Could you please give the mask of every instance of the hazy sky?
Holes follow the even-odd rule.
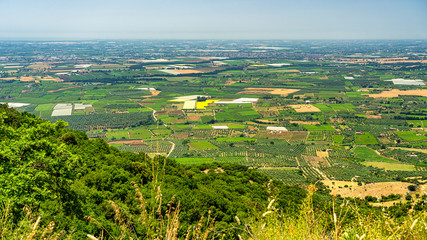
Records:
[[[92,39],[257,39],[427,39],[427,0],[156,0],[0,0],[0,39],[41,39],[45,40]]]

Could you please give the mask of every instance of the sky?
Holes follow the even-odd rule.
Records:
[[[282,39],[286,40],[291,39],[427,39],[427,0],[156,0],[12,0],[0,0],[0,40],[83,40],[106,39]]]

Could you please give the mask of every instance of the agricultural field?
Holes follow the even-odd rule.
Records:
[[[402,139],[409,142],[414,142],[427,140],[427,131],[397,131],[394,133]]]
[[[378,142],[374,135],[368,132],[365,132],[361,133],[356,133],[355,137],[354,135],[355,141],[355,143],[358,145],[371,145],[378,144]]]
[[[47,60],[53,55],[56,61],[40,60],[40,55],[32,56],[34,50],[22,49],[24,57],[14,56],[0,46],[0,96],[0,102],[53,122],[61,120],[68,122],[69,128],[86,132],[90,138],[100,138],[120,150],[147,153],[151,156],[163,155],[185,164],[224,162],[238,163],[267,174],[290,185],[305,185],[321,180],[332,189],[343,196],[351,192],[350,188],[359,191],[361,186],[377,189],[372,183],[394,182],[427,176],[427,90],[425,86],[427,66],[423,59],[426,48],[423,43],[409,42],[398,43],[410,47],[413,54],[409,55],[399,50],[401,46],[391,42],[381,46],[358,42],[350,49],[347,44],[325,41],[320,49],[314,42],[301,43],[295,42],[231,42],[178,41],[165,44],[154,41],[147,45],[138,42],[116,43],[116,47],[100,42],[102,53],[83,43],[77,48],[69,47],[61,50],[34,42],[31,47],[45,52]],[[410,66],[399,61],[385,63],[380,60],[391,56],[417,58]],[[405,75],[404,82],[387,80],[400,78]],[[118,54],[122,49],[127,54]]]

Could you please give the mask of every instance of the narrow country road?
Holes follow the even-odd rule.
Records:
[[[169,141],[172,145],[172,147],[167,156],[168,158],[169,156],[173,151],[175,147],[175,143],[171,141]]]

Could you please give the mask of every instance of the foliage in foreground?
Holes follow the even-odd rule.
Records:
[[[141,212],[138,203],[135,199],[135,188],[130,182],[136,183],[141,188],[140,192],[146,202],[147,211],[156,215],[152,219],[158,219],[169,210],[168,202],[173,199],[172,207],[180,206],[180,225],[179,236],[184,236],[188,227],[196,225],[203,216],[211,215],[215,220],[215,229],[232,229],[226,232],[229,237],[235,237],[237,232],[233,227],[235,215],[244,219],[261,210],[268,200],[269,192],[265,185],[269,182],[269,178],[253,169],[235,164],[221,164],[217,163],[186,167],[171,160],[160,157],[152,159],[145,154],[126,153],[109,146],[103,139],[91,140],[83,133],[66,129],[66,122],[49,123],[27,113],[19,113],[0,104],[0,186],[0,201],[6,204],[9,213],[8,218],[12,224],[16,224],[27,214],[23,209],[31,209],[37,217],[41,214],[40,226],[48,226],[51,221],[56,222],[56,228],[73,234],[73,238],[80,239],[90,233],[98,236],[107,228],[113,237],[121,233],[121,225],[116,224],[116,208],[121,209],[121,215],[127,224],[138,237],[149,236],[149,230],[146,226],[137,224]],[[280,198],[280,207],[292,210],[297,209],[305,195],[305,190],[298,187],[285,186],[278,182],[273,182],[274,191]],[[96,219],[99,224],[90,224],[90,219]]]
[[[309,192],[297,216],[282,215],[273,205],[274,200],[271,201],[267,209],[258,220],[249,223],[245,225],[245,235],[241,238],[250,240],[261,239],[268,239],[272,240],[287,239],[335,239],[350,240],[373,239],[427,239],[427,212],[420,212],[408,215],[401,219],[394,218],[383,212],[378,214],[361,214],[360,210],[357,205],[347,201],[344,202],[338,207],[334,198],[331,211],[317,211],[313,206],[313,195],[316,189],[312,184],[309,188]],[[351,223],[345,223],[351,218]]]

